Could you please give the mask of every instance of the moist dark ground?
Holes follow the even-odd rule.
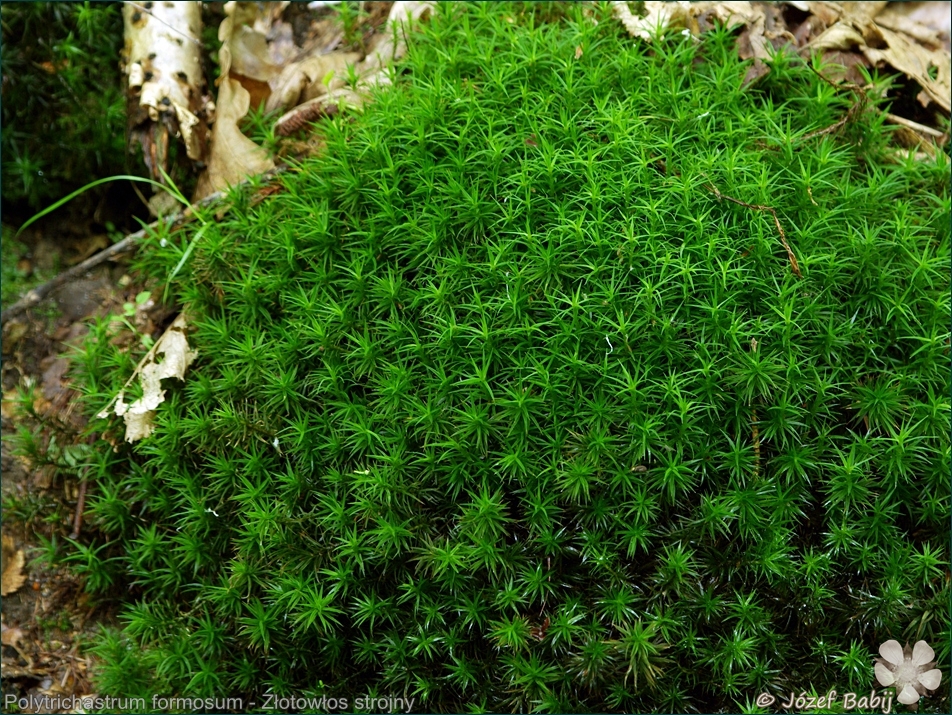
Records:
[[[37,307],[7,322],[3,329],[2,354],[2,472],[4,568],[19,550],[24,555],[23,585],[2,598],[2,696],[66,697],[91,693],[90,660],[83,647],[103,624],[115,623],[112,607],[88,597],[79,579],[61,565],[51,566],[39,561],[41,540],[55,537],[60,543],[72,533],[79,491],[79,480],[50,467],[37,465],[18,453],[10,438],[20,427],[39,432],[42,445],[55,433],[59,445],[81,440],[85,421],[68,373],[68,359],[63,355],[89,331],[85,323],[97,316],[122,313],[122,306],[144,288],[126,275],[127,265],[109,261],[76,280],[67,283]],[[19,262],[22,272],[54,275],[109,244],[94,203],[78,201],[25,231],[18,239],[28,250]],[[134,205],[120,203],[109,211],[111,223],[131,227]],[[28,416],[15,401],[27,386],[34,385],[32,406],[40,420]],[[147,331],[150,315],[142,310],[135,318]]]

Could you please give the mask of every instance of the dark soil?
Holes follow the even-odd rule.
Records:
[[[118,313],[143,288],[128,276],[123,264],[108,263],[61,287],[47,301],[4,325],[2,348],[2,472],[4,567],[21,551],[24,557],[23,584],[2,598],[2,695],[7,696],[66,699],[91,693],[90,658],[83,649],[100,626],[115,623],[111,605],[93,600],[84,590],[81,581],[60,564],[51,566],[40,560],[42,540],[56,539],[60,544],[73,533],[79,490],[78,479],[48,466],[37,466],[16,451],[16,444],[10,439],[20,428],[40,433],[40,443],[46,445],[53,434],[61,445],[81,441],[85,422],[69,376],[66,352],[83,338],[93,317]],[[101,221],[109,220],[124,226],[130,224],[131,207],[125,212],[108,209],[109,219],[102,218],[102,207],[79,201],[74,207],[58,212],[19,238],[30,250],[22,260],[45,272],[63,270],[109,244]],[[16,401],[33,385],[32,417]],[[50,710],[25,707],[22,712],[38,712]]]

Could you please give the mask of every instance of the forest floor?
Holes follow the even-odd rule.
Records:
[[[4,711],[9,697],[33,699],[21,712],[79,712],[71,698],[91,694],[90,661],[84,647],[102,625],[115,625],[114,608],[90,597],[84,590],[82,582],[63,564],[49,563],[42,556],[50,551],[47,543],[73,533],[81,486],[74,479],[63,478],[52,465],[36,465],[8,439],[22,429],[37,433],[46,446],[54,434],[60,441],[78,439],[86,423],[67,373],[69,349],[86,335],[90,320],[118,313],[143,289],[127,274],[123,262],[106,263],[55,291],[49,300],[4,325],[2,375],[2,494],[4,507],[3,544],[2,654]],[[27,231],[18,239],[26,250],[18,262],[18,280],[28,285],[32,275],[48,276],[83,259],[108,244],[90,208],[79,201],[72,209],[57,213]],[[32,389],[32,410],[24,410],[21,397],[24,388]],[[66,707],[43,707],[42,698],[60,698]],[[147,323],[149,315],[141,310],[137,318]]]

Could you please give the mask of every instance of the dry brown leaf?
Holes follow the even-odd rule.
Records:
[[[237,184],[251,176],[266,172],[274,168],[274,164],[266,151],[244,135],[237,124],[246,114],[250,106],[250,94],[234,79],[226,78],[219,91],[216,121],[213,130],[209,163],[199,179],[195,194],[197,200]]]
[[[0,622],[0,644],[16,648],[20,640],[22,640],[25,634],[19,627],[9,627],[4,623]]]
[[[864,25],[869,23],[885,9],[888,4],[887,0],[878,0],[872,1],[868,0],[854,1],[840,3],[844,18],[851,18],[854,22]]]
[[[938,2],[893,3],[876,17],[876,21],[880,26],[897,32],[901,32],[934,49],[945,48],[948,52],[949,26],[952,16],[952,5]]]
[[[301,103],[326,94],[331,90],[342,87],[346,79],[348,66],[356,64],[360,59],[360,53],[334,53],[312,56],[286,66],[271,84],[272,91],[266,106],[266,111],[291,108]]]
[[[23,551],[16,549],[15,543],[12,538],[3,534],[0,540],[2,544],[2,564],[0,564],[0,596],[5,596],[16,592],[25,582],[26,576],[23,572],[25,557]]]
[[[925,107],[933,101],[948,113],[952,108],[950,97],[952,93],[952,56],[944,50],[930,50],[909,38],[907,35],[879,27],[879,31],[887,47],[883,49],[868,47],[863,48],[864,54],[873,62],[883,61],[917,82],[924,88],[918,98]]]
[[[421,19],[432,9],[432,3],[413,0],[402,0],[394,3],[384,27],[377,35],[373,43],[373,47],[364,60],[354,67],[359,79],[354,90],[339,84],[322,96],[312,98],[283,115],[276,123],[277,133],[286,134],[300,128],[302,116],[309,119],[325,114],[332,105],[359,107],[365,101],[367,91],[373,87],[387,84],[391,81],[386,66],[406,53],[406,26]],[[307,91],[314,91],[313,84]]]
[[[228,2],[225,6],[226,17],[219,28],[221,77],[216,119],[207,169],[199,180],[194,198],[200,199],[248,177],[272,169],[273,163],[264,151],[238,131],[238,124],[250,107],[253,93],[255,102],[263,102],[266,111],[289,110],[275,123],[278,135],[286,135],[304,126],[307,122],[328,113],[331,106],[345,104],[359,107],[368,88],[387,83],[389,78],[384,68],[387,63],[402,56],[406,48],[406,34],[402,26],[418,19],[432,7],[428,2],[404,1],[394,3],[385,26],[374,39],[364,61],[355,53],[335,52],[323,53],[321,44],[313,44],[306,50],[293,46],[290,26],[279,18],[287,3]],[[359,79],[355,90],[344,86],[351,65]]]
[[[143,391],[142,397],[130,405],[125,403],[124,398],[125,387],[117,396],[112,412],[124,418],[126,425],[125,441],[134,442],[149,436],[154,430],[153,422],[156,408],[165,400],[165,392],[161,385],[161,380],[172,377],[183,380],[185,372],[196,356],[196,352],[189,349],[186,333],[187,323],[184,315],[179,315],[136,368],[127,385],[138,375]],[[110,408],[99,413],[98,417],[107,418],[110,414]],[[158,355],[165,356],[161,362],[155,362]]]
[[[739,40],[740,56],[744,59],[769,59],[772,51],[771,39],[786,33],[785,28],[767,27],[767,18],[763,5],[744,1],[732,2],[673,2],[647,1],[645,5],[646,17],[640,18],[632,14],[626,2],[613,2],[615,16],[621,21],[631,35],[649,41],[654,33],[668,29],[683,28],[696,34],[700,32],[700,24],[709,27],[713,18],[729,27],[740,24],[745,27]]]
[[[839,3],[829,2],[806,2],[807,9],[825,25],[828,27],[838,21],[842,14],[842,8]]]
[[[15,387],[8,390],[4,391],[2,395],[2,402],[0,402],[0,412],[5,419],[11,419],[16,416],[18,410],[19,394],[19,390]],[[26,326],[22,324],[17,325],[23,325],[23,335],[26,331]],[[12,341],[7,336],[8,346]],[[20,332],[18,327],[17,332]]]
[[[387,21],[381,30],[377,34],[373,48],[358,68],[358,73],[362,75],[383,70],[387,64],[402,57],[406,51],[406,28],[414,22],[420,20],[432,10],[433,3],[416,0],[399,0],[392,5]]]
[[[268,46],[265,23],[265,18],[270,18],[270,9],[265,7],[274,3],[232,2],[225,4],[226,17],[219,28],[219,40],[223,43],[219,53],[222,78],[228,73],[238,74],[251,79],[267,83],[280,72],[281,67],[274,63]],[[221,55],[222,49],[226,52],[225,56]]]
[[[647,13],[645,17],[637,17],[631,12],[627,2],[613,2],[615,16],[622,22],[631,35],[650,41],[654,33],[672,28],[685,27],[693,29],[691,20],[702,16],[715,18],[729,27],[738,24],[750,25],[757,22],[763,23],[764,13],[763,8],[746,1],[726,2],[665,2],[649,0],[643,4]]]
[[[867,3],[865,2],[843,3],[838,21],[805,46],[815,51],[834,50],[849,50],[855,46],[872,64],[885,63],[914,80],[923,88],[918,100],[925,106],[933,102],[946,111],[950,112],[950,96],[952,92],[952,55],[942,47],[938,34],[929,32],[928,28],[911,20],[900,11],[886,6],[884,2]],[[823,11],[829,14],[836,12],[831,3],[822,4]],[[815,5],[820,10],[821,3],[811,3],[811,10]]]
[[[643,17],[638,17],[631,12],[627,2],[619,1],[613,3],[613,7],[616,18],[621,21],[631,36],[650,41],[655,34],[671,26],[677,21],[687,17],[689,2],[657,2],[649,0],[643,4],[647,14]]]
[[[934,103],[949,113],[952,93],[952,58],[947,50],[949,21],[944,17],[938,19],[930,3],[897,4],[884,2],[790,2],[799,9],[812,14],[792,36],[786,27],[777,5],[746,2],[644,2],[646,16],[634,16],[626,2],[613,2],[615,15],[632,35],[649,41],[657,31],[682,27],[697,33],[701,24],[708,26],[712,17],[729,26],[743,24],[744,28],[738,40],[738,52],[743,59],[767,60],[776,48],[788,40],[798,45],[823,26],[823,31],[803,46],[828,57],[847,57],[854,47],[871,64],[885,63],[914,80],[924,88],[918,98],[923,105]],[[744,84],[754,81],[765,72],[761,65],[756,65],[748,71]],[[855,61],[847,62],[847,76],[856,76]],[[930,24],[920,22],[928,17]]]
[[[238,80],[231,77],[232,72],[259,82],[266,82],[278,73],[278,68],[272,64],[267,53],[266,37],[247,24],[254,24],[259,15],[255,3],[228,2],[225,6],[226,17],[220,25],[218,36],[222,44],[219,51],[220,79],[215,124],[213,128],[209,161],[197,184],[194,199],[199,200],[217,191],[224,190],[252,176],[273,169],[274,165],[267,152],[241,133],[237,125],[250,109],[251,94]]]

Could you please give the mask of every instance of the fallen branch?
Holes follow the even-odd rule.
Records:
[[[135,247],[138,241],[143,237],[149,229],[156,226],[157,222],[126,237],[117,243],[97,253],[85,261],[58,275],[46,283],[31,290],[21,299],[5,310],[0,313],[0,324],[6,324],[9,320],[41,302],[55,289],[111,258]]]
[[[723,194],[711,183],[708,183],[703,186],[714,193],[718,200],[726,200],[750,209],[761,211],[769,212],[773,218],[776,227],[779,233],[780,239],[788,255],[789,262],[794,273],[798,278],[803,278],[801,273],[796,257],[788,243],[784,231],[774,208],[769,206],[749,204],[740,200]]]
[[[940,140],[947,138],[946,134],[940,131],[905,118],[889,113],[885,113],[885,119],[891,123],[903,126],[919,133],[933,137]]]
[[[118,255],[137,248],[138,244],[149,232],[158,228],[163,219],[160,219],[127,236],[120,241],[101,251],[84,261],[58,275],[46,283],[31,290],[21,299],[0,313],[0,325],[5,325],[8,321],[40,303],[59,287]],[[212,204],[226,196],[227,191],[218,191],[196,202],[196,207],[202,207]],[[167,220],[170,226],[182,223],[191,217],[191,211],[186,209],[175,214]],[[255,178],[271,178],[287,170],[287,166],[280,166]],[[237,186],[247,185],[251,179],[240,182]]]

